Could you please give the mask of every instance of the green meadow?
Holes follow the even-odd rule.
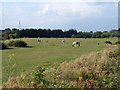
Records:
[[[12,47],[8,49],[2,51],[2,59],[3,75],[2,77],[4,82],[5,81],[8,79],[9,73],[11,73],[10,70],[13,71],[10,77],[12,76],[13,77],[18,75],[22,73],[23,72],[27,72],[33,69],[34,66],[43,65],[48,65],[45,67],[49,67],[54,63],[59,64],[63,62],[64,61],[68,61],[73,60],[79,57],[83,54],[86,54],[91,52],[100,51],[106,48],[111,48],[111,47],[106,45],[105,42],[107,40],[114,42],[118,41],[118,39],[117,38],[113,38],[109,39],[108,38],[104,39],[100,38],[87,38],[89,39],[79,38],[41,38],[41,43],[37,42],[38,38],[21,38],[21,40],[25,41],[28,45],[28,47],[22,48],[16,48]],[[80,47],[72,47],[72,42],[75,41],[80,41]],[[62,43],[62,41],[63,39],[65,40],[65,44]],[[9,42],[9,40],[6,40],[5,43]],[[12,70],[11,67],[14,67]],[[98,44],[99,42],[99,46]]]

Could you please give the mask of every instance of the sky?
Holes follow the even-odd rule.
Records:
[[[47,28],[54,29],[62,29],[64,30],[75,29],[78,31],[109,31],[113,29],[117,29],[118,27],[118,4],[117,0],[109,0],[101,0],[101,2],[97,0],[90,0],[92,1],[84,0],[58,0],[60,1],[54,0],[30,0],[21,0],[5,0],[0,3],[0,27],[1,29],[8,28],[19,28],[19,20],[20,22],[20,29],[27,28],[44,28],[49,29]]]

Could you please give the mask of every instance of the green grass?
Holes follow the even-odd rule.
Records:
[[[2,63],[3,67],[6,67],[8,63],[8,61],[10,57],[10,55],[14,54],[14,55],[11,60],[12,64],[16,63],[16,70],[13,75],[13,76],[17,76],[18,75],[25,70],[25,71],[29,71],[32,70],[32,67],[35,66],[42,64],[42,65],[45,64],[49,63],[50,65],[54,63],[55,61],[58,64],[64,61],[68,61],[73,60],[78,57],[79,57],[83,54],[89,53],[95,51],[99,51],[105,48],[108,48],[105,43],[106,40],[111,40],[109,41],[116,42],[117,40],[117,38],[107,39],[93,39],[69,38],[64,38],[66,44],[62,44],[62,41],[61,41],[63,38],[42,38],[41,41],[43,42],[39,43],[36,41],[39,39],[35,38],[27,38],[25,39],[23,38],[21,39],[27,43],[29,47],[21,48],[15,48],[4,50],[2,52]],[[81,42],[81,46],[79,47],[72,47],[71,45],[73,41],[79,41]],[[3,71],[4,75],[3,77],[3,81],[6,81],[8,77],[6,76],[6,72]],[[97,44],[99,43],[100,45]],[[48,43],[47,41],[48,39]],[[7,41],[6,42],[7,44]]]
[[[2,51],[0,51],[0,86],[2,86]]]

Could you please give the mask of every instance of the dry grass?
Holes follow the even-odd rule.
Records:
[[[98,52],[94,52],[87,55],[83,55],[75,60],[71,60],[69,63],[65,62],[61,63],[59,67],[57,69],[53,69],[47,70],[46,76],[46,80],[52,83],[56,83],[58,85],[56,82],[58,81],[60,85],[61,84],[63,83],[60,83],[64,81],[64,82],[65,87],[68,83],[70,84],[66,87],[70,86],[71,88],[71,81],[74,88],[75,87],[81,87],[79,88],[88,87],[98,87],[96,88],[105,87],[114,87],[115,85],[115,81],[116,83],[118,82],[115,76],[119,75],[117,73],[116,75],[116,70],[115,65],[117,68],[118,64],[117,61],[115,57],[110,57],[110,53],[116,53],[112,50],[103,50],[105,51]],[[59,75],[62,77],[58,80],[57,75]],[[109,82],[112,78],[114,78],[113,82]],[[104,83],[107,83],[105,86]],[[107,81],[108,79],[109,81]]]

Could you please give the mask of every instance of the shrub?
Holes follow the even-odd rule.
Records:
[[[7,47],[3,42],[2,45],[2,49],[6,49]]]
[[[19,41],[15,41],[14,44],[15,47],[26,47],[28,45],[23,41],[17,40]]]
[[[3,87],[6,88],[29,88],[27,87],[31,88],[29,87],[34,88],[35,83],[33,81],[33,76],[30,74],[24,74],[22,71],[22,74],[16,77],[12,77],[7,79],[9,80],[5,83],[4,81],[3,83]]]
[[[45,69],[40,67],[39,65],[37,68],[34,68],[36,69],[31,71],[26,74],[22,72],[22,74],[16,77],[12,77],[8,78],[8,81],[7,82],[3,82],[3,87],[6,88],[47,88],[46,84],[45,86],[45,81],[43,77],[44,75],[43,76],[43,71],[45,71]]]
[[[9,46],[14,46],[14,41],[13,40],[9,42],[8,45]]]
[[[120,44],[120,41],[118,41],[113,44]]]
[[[103,50],[105,51],[91,53],[86,55],[82,55],[81,57],[76,59],[77,60],[72,60],[69,62],[68,63],[66,62],[61,63],[59,67],[55,69],[49,69],[44,77],[47,82],[48,80],[50,84],[51,83],[55,84],[56,87],[59,87],[60,85],[64,85],[65,88],[98,88],[118,88],[118,75],[119,77],[118,70],[118,59],[117,61],[118,53],[116,51],[108,50]],[[62,77],[58,77],[59,74]],[[54,86],[50,86],[53,88],[54,88]]]
[[[0,51],[2,49],[6,49],[7,47],[5,44],[0,42]]]
[[[21,47],[26,47],[27,45],[24,41],[18,40],[14,41],[10,41],[8,44],[8,46]]]
[[[32,71],[33,78],[34,76],[34,81],[38,84],[42,81],[44,81],[43,76],[44,76],[43,73],[45,70],[45,69],[41,67],[37,67],[34,71],[33,73]]]

